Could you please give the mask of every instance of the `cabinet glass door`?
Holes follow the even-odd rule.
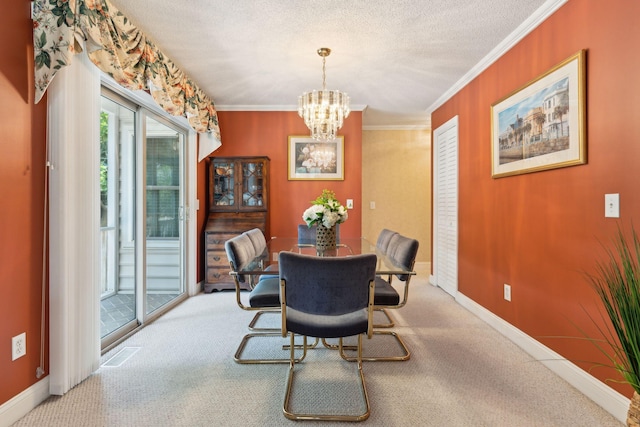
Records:
[[[264,184],[264,179],[263,162],[249,161],[241,161],[241,167],[243,176],[242,185],[242,207],[250,207],[261,208],[263,205],[264,196],[263,192]]]
[[[233,206],[236,202],[234,190],[235,190],[235,177],[234,162],[215,161],[213,167],[215,168],[214,177],[214,204],[219,207],[224,206]]]

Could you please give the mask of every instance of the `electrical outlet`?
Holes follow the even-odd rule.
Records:
[[[22,333],[12,338],[12,361],[13,361],[21,357],[26,355],[26,333]]]
[[[507,284],[504,284],[504,299],[508,301],[511,301],[511,286]]]

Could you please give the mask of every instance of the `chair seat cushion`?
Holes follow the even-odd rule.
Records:
[[[374,301],[374,305],[379,306],[393,306],[398,305],[400,301],[400,297],[398,293],[388,281],[376,275],[375,282]]]
[[[279,280],[278,276],[273,276],[275,277],[260,280],[251,291],[249,297],[249,305],[252,307],[280,307],[279,286]]]
[[[319,315],[306,313],[287,307],[286,312],[287,330],[294,333],[311,337],[324,338],[334,338],[352,336],[367,332],[368,324],[368,313],[367,309],[362,309],[351,313],[340,315]]]
[[[276,278],[278,279],[280,275],[276,274],[272,275],[266,274],[262,274],[264,275],[259,276],[259,281],[267,279]],[[265,271],[273,270],[276,265],[274,264],[270,264],[272,265],[268,265],[265,269]]]

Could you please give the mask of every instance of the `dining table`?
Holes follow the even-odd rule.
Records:
[[[266,249],[251,263],[237,273],[256,277],[264,274],[273,275],[278,275],[278,261],[279,253],[283,251],[294,252],[313,256],[332,257],[344,257],[362,254],[375,254],[377,258],[376,275],[416,275],[415,270],[408,266],[400,264],[387,254],[382,251],[372,242],[363,237],[341,237],[335,248],[327,249],[320,249],[313,244],[299,243],[297,237],[273,237],[268,240]]]

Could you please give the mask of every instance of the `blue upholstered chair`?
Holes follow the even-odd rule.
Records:
[[[399,233],[385,228],[380,232],[376,242],[376,251],[383,256],[389,256],[387,250],[390,242],[393,237]],[[385,308],[376,308],[375,311],[381,312],[386,318],[388,320],[384,323],[378,324],[374,323],[374,328],[390,328],[394,326],[394,321]],[[379,292],[386,293],[384,299],[392,297],[389,293],[390,289],[380,289]],[[390,283],[392,279],[392,275],[387,275],[386,281]]]
[[[406,237],[398,233],[394,233],[391,237],[384,253],[394,266],[402,268],[412,272],[419,245],[418,241],[414,239]],[[376,294],[375,305],[378,307],[395,308],[401,308],[406,304],[408,296],[408,290],[411,274],[398,274],[394,276],[403,283],[402,300],[397,290],[392,286],[393,274],[386,279],[380,277],[376,277]]]
[[[370,337],[372,332],[373,306],[373,293],[375,278],[376,256],[372,254],[358,255],[346,257],[318,257],[289,252],[280,252],[279,257],[280,291],[282,322],[282,336],[289,334],[291,342],[290,364],[283,411],[287,418],[297,420],[363,421],[370,415],[370,407],[362,367],[362,336],[365,332]],[[293,347],[295,334],[304,336],[302,360],[306,354],[307,342],[306,337],[325,338],[339,338],[339,349],[342,356],[343,337],[357,336],[357,366],[365,410],[359,414],[310,414],[291,411],[291,401],[296,361]],[[321,395],[314,398],[322,401]]]
[[[259,328],[255,326],[260,316],[267,313],[280,313],[279,279],[277,275],[263,275],[257,280],[252,280],[252,276],[244,274],[239,274],[240,271],[259,270],[263,268],[259,257],[266,252],[266,240],[261,230],[254,229],[234,237],[225,242],[225,248],[234,280],[237,304],[241,309],[249,311],[257,311],[248,328],[254,332],[245,335],[234,356],[234,360],[239,363],[289,363],[289,358],[275,359],[248,359],[241,356],[249,340],[254,337],[281,336],[280,328]],[[248,281],[251,285],[251,290],[248,296],[243,298],[242,285]]]
[[[399,335],[393,331],[382,331],[378,328],[390,328],[395,325],[387,309],[398,309],[406,305],[408,298],[410,280],[413,275],[407,274],[398,274],[385,277],[376,276],[375,283],[375,294],[374,305],[376,311],[380,311],[387,317],[388,323],[374,324],[374,334],[394,336],[402,350],[403,354],[396,356],[364,357],[365,361],[402,361],[410,358],[410,352],[406,345]],[[409,271],[413,270],[419,245],[418,241],[389,230],[382,230],[376,245],[380,255],[384,256],[395,266]]]

